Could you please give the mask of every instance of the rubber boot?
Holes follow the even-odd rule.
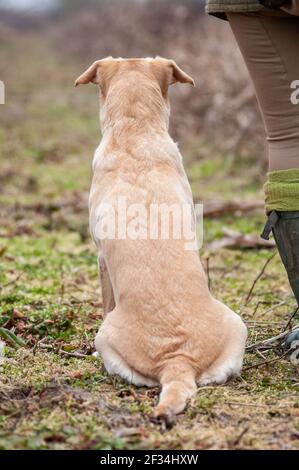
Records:
[[[299,211],[285,211],[287,212],[272,211],[269,216],[264,230],[261,237],[268,240],[271,230],[272,230],[279,253],[288,275],[289,281],[299,307]]]
[[[261,237],[268,240],[271,230],[272,230],[279,253],[288,275],[289,281],[299,308],[299,211],[285,211],[287,212],[272,211],[269,216],[265,227]],[[296,329],[287,336],[284,345],[284,350],[289,351],[291,362],[295,365],[299,365],[299,329]]]

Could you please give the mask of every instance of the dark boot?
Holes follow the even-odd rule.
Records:
[[[272,230],[279,253],[288,275],[289,281],[299,308],[299,211],[290,211],[284,212],[276,211],[272,211],[269,216],[265,227],[261,237],[268,240],[271,230]],[[294,365],[298,365],[299,361],[299,329],[296,329],[287,336],[284,345],[285,350],[289,351],[291,361]]]
[[[270,232],[272,230],[279,253],[288,275],[289,281],[299,307],[299,211],[288,211],[284,212],[276,211],[272,211],[269,216],[264,230],[261,236],[265,239],[269,239]]]

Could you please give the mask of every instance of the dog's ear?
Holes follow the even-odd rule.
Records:
[[[85,72],[76,79],[75,83],[75,87],[79,86],[77,85],[92,83],[98,84],[99,83],[98,74],[98,70],[100,66],[101,61],[99,60],[93,63]]]
[[[194,82],[193,78],[186,73],[178,66],[174,60],[169,60],[169,64],[172,70],[172,80],[170,84],[173,84],[178,82],[183,83],[187,83],[192,85],[195,86],[195,82]]]
[[[156,57],[153,63],[153,67],[154,73],[160,85],[163,95],[166,96],[168,91],[169,86],[176,83],[187,83],[195,86],[194,80],[178,66],[174,60],[170,60],[160,57]]]
[[[110,56],[103,59],[95,61],[83,74],[79,76],[75,82],[75,83],[76,88],[78,85],[92,83],[96,84],[100,84],[100,77],[101,79],[100,73],[101,75],[100,69],[106,67],[103,67],[115,62],[111,56]]]

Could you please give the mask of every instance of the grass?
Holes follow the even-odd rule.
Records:
[[[281,449],[298,449],[299,423],[298,379],[295,367],[286,358],[243,372],[241,377],[223,386],[201,388],[185,413],[179,417],[176,425],[168,431],[151,421],[151,411],[158,398],[158,390],[132,387],[118,378],[107,375],[100,360],[93,358],[93,340],[102,318],[101,290],[98,277],[96,252],[88,232],[87,194],[90,183],[90,160],[99,139],[95,91],[87,87],[77,91],[71,87],[79,69],[76,64],[65,62],[47,41],[28,34],[22,37],[22,48],[31,51],[30,58],[21,52],[17,41],[11,38],[0,52],[0,64],[13,59],[15,67],[3,71],[3,80],[8,83],[7,104],[1,109],[0,154],[1,175],[0,214],[0,314],[5,327],[25,340],[27,346],[15,349],[8,342],[0,366],[0,449]],[[249,215],[231,214],[205,220],[204,245],[201,254],[204,266],[208,257],[212,292],[241,315],[249,326],[249,342],[278,334],[285,326],[295,305],[279,259],[275,257],[256,286],[249,303],[244,302],[254,280],[271,254],[268,250],[235,250],[221,249],[210,254],[208,244],[221,236],[225,226],[247,233],[259,233],[264,221],[262,210],[254,210]],[[213,155],[213,149],[200,142],[185,142],[183,146],[186,167],[195,197],[205,202],[214,199],[262,199],[261,179],[250,161],[236,161],[232,155]],[[261,362],[262,358],[256,354],[246,354],[245,367]],[[60,349],[70,353],[77,351],[89,357],[79,358],[60,354]],[[268,352],[267,359],[275,358],[274,352]]]

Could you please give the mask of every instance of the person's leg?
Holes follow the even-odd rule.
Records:
[[[229,22],[243,56],[253,82],[264,122],[268,145],[269,167],[270,171],[284,170],[292,168],[299,168],[299,106],[291,103],[291,93],[295,90],[291,89],[291,82],[299,79],[299,64],[297,46],[299,42],[299,18],[291,17],[268,16],[255,13],[248,14],[228,13]]]
[[[291,95],[294,90],[291,87],[292,82],[299,79],[299,61],[297,55],[297,45],[299,41],[299,18],[289,16],[285,17],[263,15],[258,13],[247,14],[229,13],[228,17],[231,27],[241,51],[253,82],[264,122],[268,145],[269,161],[269,171],[265,188],[266,210],[270,216],[263,236],[268,238],[268,232],[272,229],[283,262],[287,271],[290,283],[299,305],[299,105],[293,104],[291,100]]]

